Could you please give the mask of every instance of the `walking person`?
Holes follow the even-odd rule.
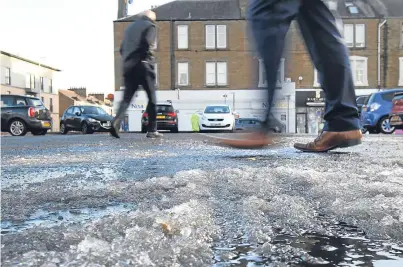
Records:
[[[252,37],[258,53],[263,60],[267,79],[268,107],[264,126],[260,132],[250,134],[241,139],[235,140],[226,140],[225,144],[236,147],[260,147],[270,144],[272,140],[268,133],[270,122],[269,118],[274,96],[278,69],[283,52],[285,38],[291,22],[296,19],[300,27],[301,32],[312,60],[319,74],[320,82],[326,95],[326,102],[324,118],[325,122],[323,130],[315,140],[306,144],[294,144],[295,149],[307,152],[325,152],[336,148],[353,146],[361,143],[362,136],[354,87],[350,65],[348,52],[340,32],[337,28],[335,18],[325,3],[321,0],[249,0],[247,15],[248,23]]]
[[[142,13],[141,17],[129,25],[125,31],[123,40],[120,52],[122,60],[122,69],[125,87],[123,99],[120,104],[116,115],[112,122],[111,135],[119,139],[119,133],[120,123],[126,112],[136,91],[137,91],[140,84],[147,93],[148,99],[148,103],[146,111],[148,114],[148,131],[146,136],[150,138],[158,138],[164,136],[157,131],[156,112],[156,95],[155,82],[156,76],[154,67],[154,59],[152,51],[156,35],[156,26],[155,24],[156,16],[153,11],[149,10]]]

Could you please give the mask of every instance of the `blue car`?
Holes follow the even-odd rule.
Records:
[[[362,108],[361,115],[361,120],[362,126],[364,131],[368,131],[371,133],[377,133],[392,134],[396,129],[390,125],[389,118],[389,114],[392,108],[392,100],[396,92],[403,92],[403,89],[390,89],[387,90],[371,94]]]

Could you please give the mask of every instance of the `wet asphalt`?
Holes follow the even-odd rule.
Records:
[[[292,148],[293,142],[306,142],[315,137],[306,135],[281,135],[278,144],[261,150],[239,150],[215,146],[203,135],[190,133],[168,134],[161,140],[146,139],[144,135],[131,133],[115,139],[106,134],[82,135],[73,134],[1,138],[1,176],[2,266],[81,266],[85,263],[94,264],[89,266],[228,266],[305,266],[341,266],[345,263],[351,266],[403,266],[403,136],[365,135],[363,145],[322,154],[301,153]],[[322,243],[319,249],[311,245]],[[105,246],[109,249],[103,252],[100,248]]]

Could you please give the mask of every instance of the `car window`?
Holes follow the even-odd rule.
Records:
[[[75,116],[78,111],[80,114],[80,109],[78,107],[74,107],[73,112],[73,113]]]
[[[384,101],[386,101],[391,102],[394,96],[395,92],[390,92],[386,93],[383,93],[381,96]]]
[[[83,106],[79,108],[82,114],[86,114],[99,115],[103,115],[107,114],[102,108],[94,106]]]
[[[393,101],[399,100],[403,100],[403,94],[401,93],[402,94],[395,95],[393,99]]]
[[[357,104],[364,104],[366,101],[368,97],[366,96],[361,96],[363,97],[358,97],[357,102]]]
[[[43,104],[41,100],[36,98],[28,98],[29,101],[31,105],[36,107],[43,106]]]
[[[66,110],[66,114],[73,114],[73,107],[71,107]]]
[[[174,110],[173,106],[169,105],[157,105],[157,113],[163,113],[170,112],[174,112]]]
[[[20,97],[16,97],[16,104],[14,105],[19,106],[26,106],[27,104],[27,103],[25,99],[26,98]]]
[[[230,113],[230,110],[228,106],[209,106],[205,109],[204,113],[212,113],[212,114],[216,113],[221,114],[226,113]]]
[[[1,107],[8,107],[13,106],[14,97],[12,96],[1,96]]]
[[[370,102],[371,103],[375,97],[375,94],[371,94],[366,100],[364,104],[364,105],[368,106]]]

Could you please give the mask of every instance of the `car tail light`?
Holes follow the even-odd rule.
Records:
[[[28,110],[28,116],[31,117],[35,117],[36,110],[34,109],[36,108],[30,107]]]
[[[143,115],[143,117],[148,117],[148,113],[144,112]]]
[[[174,112],[170,112],[169,111],[168,116],[175,117],[176,117],[176,113]]]

